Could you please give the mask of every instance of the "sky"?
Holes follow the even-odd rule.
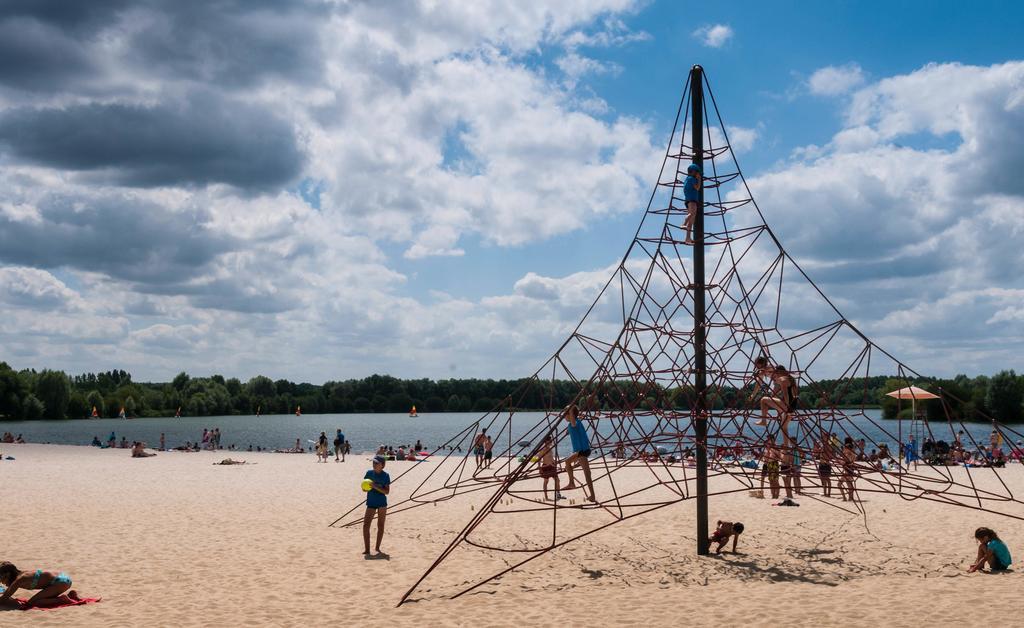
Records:
[[[54,368],[76,373],[125,368],[138,380],[167,381],[180,371],[248,378],[258,374],[316,383],[380,373],[403,377],[518,377],[530,375],[564,341],[624,252],[654,185],[688,69],[703,64],[751,191],[784,246],[866,335],[922,373],[944,376],[1022,369],[1024,335],[1024,51],[1019,37],[1024,7],[1014,3],[738,2],[707,4],[624,0],[491,2],[264,0],[92,0],[0,0],[0,359],[17,368]]]

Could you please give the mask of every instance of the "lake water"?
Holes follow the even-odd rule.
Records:
[[[223,447],[233,444],[244,450],[250,445],[273,448],[291,448],[298,437],[305,447],[323,431],[333,440],[334,430],[341,428],[352,445],[353,452],[372,451],[382,444],[396,445],[414,443],[417,439],[431,449],[445,443],[480,419],[480,413],[428,413],[412,419],[405,414],[309,414],[298,417],[290,415],[148,418],[130,420],[110,419],[51,421],[0,421],[0,430],[20,434],[29,442],[77,445],[88,445],[96,435],[105,443],[112,430],[119,441],[123,435],[128,441],[141,440],[154,447],[158,445],[160,434],[165,433],[167,446],[172,447],[200,439],[204,428],[221,428]],[[865,410],[865,416],[851,416],[850,436],[895,446],[899,422],[882,420],[880,410]],[[544,418],[544,413],[526,412],[514,415],[512,442],[517,442],[522,434]],[[962,428],[979,442],[988,444],[989,424],[965,424]],[[932,423],[934,437],[952,441],[950,425]],[[646,418],[638,423],[646,429],[653,421]],[[910,427],[909,421],[903,421],[904,439]],[[496,451],[504,450],[508,442],[496,444]],[[838,425],[834,431],[841,436],[846,435]],[[497,424],[490,432],[497,432]]]

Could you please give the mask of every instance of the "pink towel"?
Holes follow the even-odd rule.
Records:
[[[101,598],[81,598],[76,601],[68,599],[65,595],[63,598],[64,603],[59,605],[43,607],[33,606],[27,606],[27,600],[15,598],[11,598],[19,604],[19,610],[53,610],[73,606],[77,606],[95,603],[101,601]]]

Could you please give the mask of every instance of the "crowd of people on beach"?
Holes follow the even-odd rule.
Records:
[[[993,429],[989,437],[989,444],[975,443],[972,451],[971,443],[965,443],[964,431],[959,431],[951,443],[929,437],[925,439],[920,453],[921,460],[931,465],[946,466],[968,465],[974,467],[1003,467],[1010,461],[1024,461],[1024,441],[1019,440],[1015,443],[1005,443],[1002,434]],[[916,451],[910,450],[911,458],[915,457]],[[1008,451],[1004,451],[1004,443]]]

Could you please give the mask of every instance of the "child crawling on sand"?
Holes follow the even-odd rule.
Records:
[[[65,572],[54,573],[38,569],[34,571],[20,571],[13,563],[0,561],[0,584],[7,588],[0,595],[0,607],[9,605],[13,594],[19,589],[39,591],[27,601],[27,606],[46,607],[78,602],[79,597],[76,591],[71,589],[72,582]]]
[[[987,564],[992,572],[999,572],[1007,570],[1012,561],[1010,553],[1006,545],[998,536],[995,531],[985,527],[979,527],[975,532],[975,537],[979,544],[977,559],[967,571],[972,573],[982,568]]]
[[[740,522],[717,521],[717,529],[708,540],[708,550],[713,543],[718,543],[715,553],[720,554],[723,548],[731,536],[733,540],[731,553],[736,553],[737,544],[739,536],[744,530],[744,525]]]

